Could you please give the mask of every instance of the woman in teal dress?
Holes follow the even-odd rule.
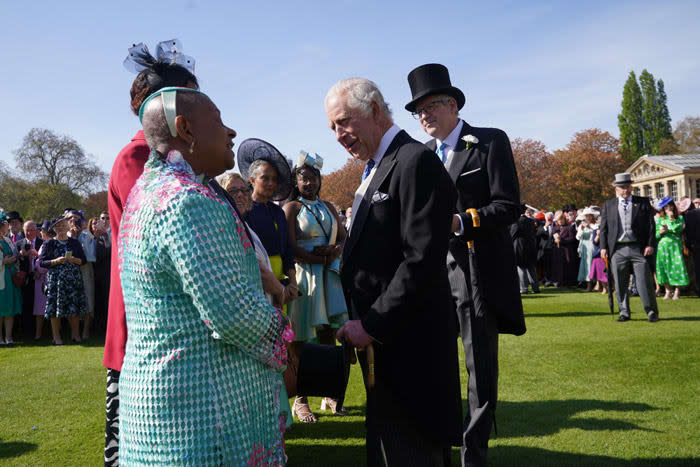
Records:
[[[292,174],[293,189],[289,202],[285,204],[284,209],[296,261],[296,280],[300,293],[299,298],[289,304],[289,315],[295,334],[295,342],[314,342],[326,345],[335,345],[335,331],[349,319],[339,275],[339,259],[346,236],[345,230],[333,205],[320,199],[318,195],[321,187],[320,169],[323,161],[317,154],[314,158],[303,151]],[[302,421],[315,421],[315,417],[308,407],[308,399],[301,394],[295,401],[293,409]],[[331,398],[323,398],[321,410],[329,409],[336,414],[346,414],[345,408],[338,407],[337,401]]]
[[[232,168],[234,131],[223,125],[217,107],[202,92],[181,88],[163,88],[143,102],[141,114],[146,139],[152,150],[143,172],[130,193],[122,216],[119,240],[119,266],[129,333],[120,380],[120,462],[124,465],[189,465],[276,466],[285,464],[282,436],[286,417],[280,412],[281,378],[287,359],[285,340],[291,340],[291,331],[282,313],[264,298],[256,254],[244,226],[232,206],[206,180]]]
[[[21,292],[19,288],[15,286],[12,280],[12,275],[18,272],[17,253],[14,249],[10,238],[6,236],[9,230],[9,225],[6,213],[0,211],[0,245],[2,261],[0,265],[0,344],[4,344],[13,345],[13,335],[12,331],[14,322],[14,316],[20,314],[22,309],[22,301]],[[2,338],[2,327],[3,323],[5,331],[5,339]]]
[[[681,236],[684,228],[684,218],[680,216],[673,200],[669,197],[662,200],[658,205],[665,211],[665,216],[658,217],[656,224],[656,237],[658,241],[656,261],[656,272],[658,283],[665,286],[664,300],[671,298],[671,291],[674,287],[673,300],[679,300],[680,287],[688,285],[689,281],[683,257]]]

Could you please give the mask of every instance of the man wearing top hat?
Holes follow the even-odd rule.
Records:
[[[646,258],[654,254],[655,228],[654,215],[649,198],[632,195],[631,173],[620,173],[615,175],[614,184],[617,197],[606,201],[601,214],[600,233],[601,258],[605,261],[608,256],[613,275],[620,314],[617,321],[621,322],[630,321],[629,296],[628,287],[632,270],[635,276],[638,291],[649,322],[659,321],[654,282],[650,267]]]
[[[469,411],[464,421],[461,454],[462,466],[485,466],[488,442],[494,419],[497,398],[498,358],[498,333],[521,335],[526,331],[509,227],[520,215],[519,183],[508,137],[501,129],[472,127],[458,116],[466,98],[460,89],[452,86],[447,68],[439,64],[426,64],[411,71],[407,76],[413,99],[405,106],[433,139],[426,144],[443,163],[457,189],[458,197],[453,213],[453,233],[449,242],[447,262],[452,298],[456,306],[469,380],[468,391]]]

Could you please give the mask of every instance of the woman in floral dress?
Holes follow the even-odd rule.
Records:
[[[41,268],[47,268],[45,317],[51,320],[51,325],[54,345],[63,345],[60,332],[62,318],[67,318],[70,324],[72,341],[80,344],[79,323],[80,317],[88,313],[87,304],[80,267],[86,260],[82,247],[79,241],[68,236],[70,213],[67,217],[57,219],[52,228],[56,233],[56,237],[45,242],[42,246],[39,257],[39,264]]]
[[[684,228],[684,219],[679,214],[675,204],[670,198],[662,200],[659,206],[664,209],[665,216],[660,216],[656,222],[656,236],[658,243],[656,261],[656,271],[658,283],[665,286],[664,300],[671,298],[671,291],[674,287],[673,300],[679,300],[680,286],[688,286],[689,280],[683,257],[681,236]]]

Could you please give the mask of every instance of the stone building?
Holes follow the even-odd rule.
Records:
[[[680,155],[647,155],[643,156],[633,163],[627,170],[632,176],[633,193],[638,196],[645,196],[653,199],[657,199],[672,195],[675,201],[687,196],[692,199],[700,197],[700,154],[682,154]]]

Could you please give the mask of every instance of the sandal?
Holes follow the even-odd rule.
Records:
[[[298,420],[302,423],[317,423],[317,417],[312,413],[310,408],[306,397],[297,397],[294,402],[292,409],[292,416],[296,413]]]
[[[338,407],[338,401],[335,399],[327,397],[322,399],[320,410],[331,410],[332,414],[342,416],[348,415],[348,411],[343,407]]]

